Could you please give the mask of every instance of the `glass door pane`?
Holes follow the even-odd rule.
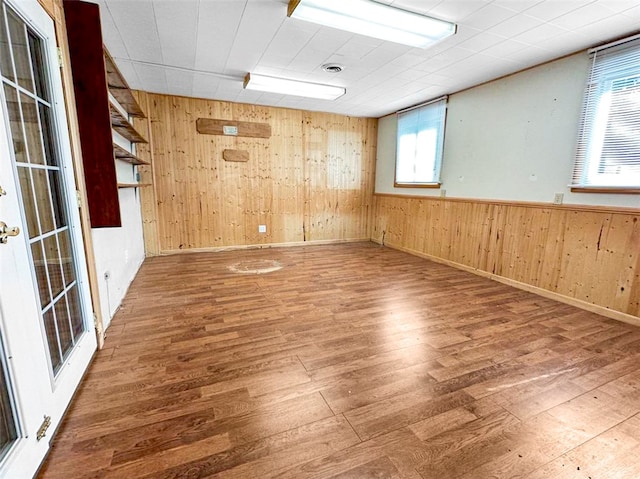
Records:
[[[9,6],[3,5],[0,30],[0,71],[9,120],[15,163],[18,175],[26,228],[31,247],[33,278],[39,292],[41,316],[52,374],[56,376],[62,368],[66,359],[87,329],[83,320],[78,287],[73,243],[69,228],[65,206],[65,193],[53,118],[43,44],[41,39]]]
[[[16,422],[16,415],[10,389],[10,382],[8,378],[8,374],[4,349],[1,345],[2,343],[2,338],[0,338],[0,460],[7,453],[13,443],[18,437],[18,430]]]

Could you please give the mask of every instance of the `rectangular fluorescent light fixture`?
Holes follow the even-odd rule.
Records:
[[[248,73],[245,78],[244,83],[244,88],[248,90],[253,90],[312,98],[330,100],[334,100],[340,97],[346,93],[346,89],[341,87],[300,81],[294,80]]]
[[[440,20],[368,0],[289,0],[288,16],[299,19],[388,41],[420,48],[425,48],[456,33],[456,24]]]

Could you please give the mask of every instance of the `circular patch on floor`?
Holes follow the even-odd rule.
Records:
[[[247,274],[264,274],[273,272],[282,269],[283,265],[279,261],[267,259],[257,259],[253,260],[245,260],[232,264],[227,267],[232,273]]]

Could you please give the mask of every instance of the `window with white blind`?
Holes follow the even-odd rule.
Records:
[[[640,192],[640,35],[632,38],[591,50],[593,63],[586,87],[580,126],[574,171],[571,187],[575,189],[583,189],[602,190],[610,192]]]
[[[440,170],[442,159],[447,98],[443,97],[413,108],[398,112],[397,142],[395,180],[395,187],[438,187],[440,182]]]

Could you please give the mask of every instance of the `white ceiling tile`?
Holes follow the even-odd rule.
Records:
[[[534,6],[543,2],[545,0],[494,0],[493,4],[497,6],[513,10],[517,12],[525,11],[530,8]]]
[[[442,51],[452,47],[457,46],[476,36],[484,31],[478,28],[474,28],[464,24],[460,24],[457,28],[455,35],[447,38],[438,44],[449,48],[444,48],[440,51]],[[427,51],[432,50],[430,47]]]
[[[414,54],[410,52],[404,54],[393,59],[390,64],[397,68],[407,69],[424,62],[424,58],[420,56]]]
[[[529,45],[525,43],[513,40],[507,40],[503,42],[486,49],[481,53],[488,55],[499,58],[503,58],[508,56],[512,56],[513,54],[526,49]]]
[[[95,3],[99,5],[101,25],[104,45],[109,45],[108,49],[112,57],[129,58],[125,43],[124,43],[110,12],[104,0],[97,0]]]
[[[430,73],[418,79],[421,82],[426,85],[435,86],[446,86],[451,84],[451,76],[440,73]]]
[[[543,21],[534,17],[525,14],[512,17],[490,28],[487,32],[506,37],[512,37],[532,29],[540,26],[544,24]]]
[[[415,105],[423,102],[428,101],[444,94],[446,90],[444,91],[439,87],[428,87],[407,95],[403,95],[402,100],[402,104],[405,104],[399,108],[402,108]]]
[[[253,90],[242,90],[238,97],[244,103],[256,103],[262,101],[267,101],[270,99],[276,101],[274,96],[272,96],[269,99],[266,94],[262,92]]]
[[[185,71],[168,69],[165,73],[169,91],[172,94],[182,96],[190,96],[193,94],[194,74]]]
[[[361,42],[359,38],[353,38],[353,37],[343,44],[336,50],[335,54],[342,56],[346,58],[359,59],[363,58],[377,48],[380,45],[373,45],[370,43]]]
[[[257,71],[260,67],[277,68],[281,68],[288,65],[292,60],[291,55],[289,54],[283,53],[276,50],[271,50],[261,56],[258,62],[250,71]]]
[[[568,14],[556,18],[551,21],[552,24],[568,30],[575,30],[581,27],[601,20],[613,15],[613,13],[602,5],[595,3],[591,3],[575,10]]]
[[[406,46],[390,43],[388,44],[384,44],[372,51],[361,59],[357,66],[362,66],[374,69],[378,69],[402,55],[408,52],[411,48]]]
[[[635,7],[634,7],[624,11],[621,13],[626,17],[627,17],[640,21],[640,5]]]
[[[577,34],[590,39],[587,46],[591,47],[596,46],[601,43],[606,43],[621,36],[621,33],[625,31],[624,29],[632,29],[638,27],[638,20],[629,17],[622,19],[618,17],[610,17],[584,26],[573,31]]]
[[[285,74],[286,70],[280,66],[274,67],[265,66],[261,63],[260,65],[256,66],[254,70],[250,73],[254,73],[262,75],[271,76],[282,76]]]
[[[296,57],[287,64],[287,69],[296,70],[303,72],[311,72],[319,68],[326,60],[326,52],[321,50],[307,48],[303,48]]]
[[[454,22],[458,22],[484,7],[486,5],[490,4],[492,0],[457,0],[453,1],[449,0],[444,0],[436,6],[428,11],[429,15],[445,20]]]
[[[568,31],[552,24],[548,23],[545,23],[539,26],[522,33],[513,36],[513,39],[525,43],[537,45],[539,42],[551,39],[564,34]]]
[[[394,7],[414,12],[423,14],[427,14],[429,10],[435,7],[444,0],[388,0],[383,3],[389,4]]]
[[[441,62],[441,65],[448,65],[452,64],[469,57],[475,53],[473,51],[460,47],[455,47],[451,49],[436,56],[432,58],[427,60],[427,62]]]
[[[258,63],[261,56],[283,23],[287,21],[286,12],[286,5],[276,5],[277,9],[270,2],[248,2],[244,11],[233,43],[229,51],[226,64],[223,73],[234,74],[241,72],[252,71]]]
[[[300,25],[299,22],[284,22],[280,29],[275,34],[265,51],[265,56],[272,52],[288,57],[291,62],[302,50],[320,28],[320,27],[312,23],[310,27],[306,25]]]
[[[552,51],[553,51],[556,58],[569,53],[573,53],[579,50],[588,48],[592,46],[595,41],[575,31],[573,32],[567,32],[563,34],[546,40],[542,40],[536,43],[537,47]]]
[[[199,15],[197,29],[197,38],[195,62],[196,69],[218,72],[223,72],[231,48],[235,39],[246,4],[244,1],[231,0],[214,2],[204,1],[200,2]]]
[[[214,97],[223,100],[231,101],[238,97],[240,93],[244,91],[241,83],[222,79],[219,84]]]
[[[566,14],[581,7],[594,2],[596,0],[545,0],[545,1],[534,6],[526,10],[526,14],[540,19],[544,21],[549,21]]]
[[[193,79],[193,96],[197,98],[214,98],[219,85],[221,81],[220,79],[210,75],[206,75],[196,74]]]
[[[448,59],[446,55],[440,55],[426,60],[422,63],[416,66],[412,69],[416,70],[424,75],[426,73],[432,73],[437,71],[451,64],[451,60]]]
[[[529,67],[544,62],[548,57],[549,53],[547,50],[534,46],[530,46],[522,50],[517,51],[516,53],[504,55],[503,58],[518,63],[523,67]]]
[[[415,48],[410,51],[415,55],[420,56],[426,59],[430,58],[443,52],[449,49],[458,44],[456,37],[457,37],[457,34],[452,37],[450,37],[437,43],[432,45],[425,49],[419,49]]]
[[[484,30],[504,21],[517,14],[512,10],[492,4],[488,4],[476,12],[462,20],[462,24],[472,27]]]
[[[597,0],[596,4],[597,3],[614,12],[619,13],[634,7],[638,7],[638,0]]]
[[[163,92],[167,91],[168,85],[166,79],[166,70],[160,67],[147,65],[138,63],[134,63],[133,65],[140,81],[145,87],[144,89],[154,92]]]
[[[492,33],[484,32],[480,34],[473,37],[458,45],[459,47],[464,48],[471,51],[478,52],[482,51],[490,47],[502,42],[506,40],[506,38]]]
[[[348,67],[340,73],[338,77],[342,81],[349,84],[357,84],[365,78],[370,72],[366,69],[355,67]]]
[[[151,0],[141,0],[133,2],[107,2],[107,7],[125,45],[130,59],[159,63],[163,62],[155,20],[154,8]]]
[[[348,32],[340,32],[337,35],[335,29],[322,28],[316,32],[306,46],[310,48],[321,49],[333,52],[338,51],[354,36]]]
[[[115,57],[114,56],[114,60],[118,68],[124,77],[131,88],[136,89],[143,90],[145,86],[143,82],[139,78],[136,70],[133,63],[127,60]]]
[[[162,55],[165,64],[191,68],[195,68],[196,45],[199,8],[199,0],[183,0],[178,3],[172,2],[156,2],[154,8]]]

